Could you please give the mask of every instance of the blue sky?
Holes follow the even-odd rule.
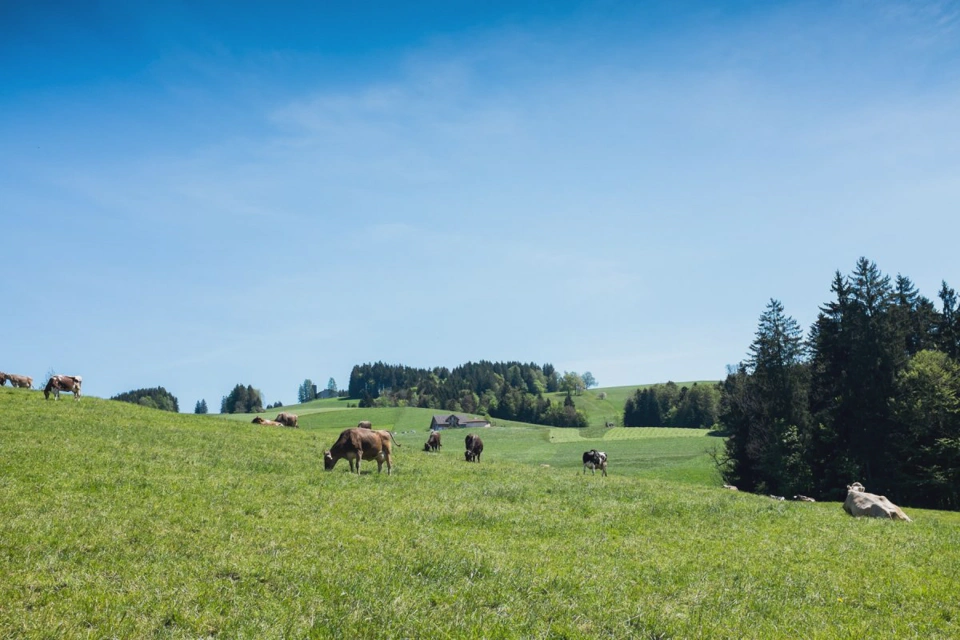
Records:
[[[214,409],[236,383],[261,388],[266,402],[292,403],[304,378],[346,386],[352,365],[377,360],[422,368],[482,360],[551,363],[562,371],[592,372],[601,386],[724,377],[726,365],[742,361],[767,301],[775,297],[806,329],[826,300],[834,271],[849,273],[862,255],[888,273],[908,275],[933,300],[942,280],[960,287],[960,2],[355,2],[46,2],[0,3],[0,251],[4,258],[0,370],[43,378],[48,371],[83,375],[86,394],[105,397],[140,387],[165,386],[188,412],[201,397]]]

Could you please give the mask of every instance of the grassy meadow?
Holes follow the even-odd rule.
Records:
[[[250,425],[250,417],[177,415],[95,398],[44,402],[41,392],[0,389],[0,638],[960,638],[960,514],[907,508],[912,524],[849,518],[836,503],[790,503],[723,490],[705,452],[721,441],[702,430],[593,428],[575,431],[502,422],[481,432],[486,448],[480,465],[463,462],[463,432],[446,432],[440,453],[422,452],[432,409],[346,409],[334,399],[291,409],[300,414],[301,430]],[[376,463],[364,463],[362,476],[351,475],[345,462],[324,473],[321,456],[339,432],[362,418],[397,432],[394,475],[376,474]],[[580,454],[591,447],[610,454],[610,477],[581,473]]]

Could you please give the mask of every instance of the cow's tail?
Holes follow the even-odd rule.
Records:
[[[392,431],[387,431],[391,438],[391,440],[397,447],[401,447],[401,444],[395,440],[394,435]]]

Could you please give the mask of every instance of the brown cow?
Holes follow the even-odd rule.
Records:
[[[465,459],[469,462],[473,461],[479,463],[481,454],[483,450],[483,444],[481,438],[473,434],[468,434],[465,438]]]
[[[252,421],[253,424],[256,424],[268,426],[283,426],[282,423],[276,421],[263,418],[257,415]]]
[[[382,471],[382,464],[386,462],[389,476],[392,470],[392,463],[391,446],[392,436],[384,437],[379,431],[357,428],[350,428],[341,432],[335,444],[328,450],[324,452],[324,469],[331,472],[339,459],[345,458],[349,461],[351,474],[354,472],[354,464],[356,464],[356,473],[360,475],[360,460],[376,460],[378,464],[378,473]]]
[[[285,426],[298,428],[298,416],[295,414],[284,412],[280,412],[274,420]]]
[[[375,433],[380,434],[385,441],[389,440],[392,444],[398,447],[402,447],[400,443],[396,441],[392,432],[388,430],[371,430]]]
[[[425,451],[438,451],[441,446],[441,434],[437,431],[432,431],[429,436],[427,441],[425,445]]]
[[[885,496],[867,493],[862,483],[857,482],[847,487],[848,493],[843,506],[844,511],[855,517],[864,516],[885,518],[910,522],[911,520],[900,508],[888,500]]]
[[[32,377],[13,374],[4,374],[13,387],[28,388],[32,388],[33,382]]]
[[[371,421],[360,421],[357,426],[357,428],[372,429],[372,425]]]
[[[4,386],[6,384],[7,378],[7,374],[0,372],[0,386]]]
[[[74,392],[75,400],[79,400],[81,393],[82,376],[53,375],[49,380],[44,389],[45,398],[49,399],[51,392],[58,401],[60,391],[65,391]]]

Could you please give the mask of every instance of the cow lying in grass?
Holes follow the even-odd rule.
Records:
[[[598,467],[602,472],[602,476],[607,476],[607,455],[603,452],[592,449],[584,453],[582,457],[583,463],[583,473],[585,473],[588,467],[593,475]]]
[[[257,415],[252,421],[253,424],[257,424],[267,426],[284,426],[279,422],[263,418]]]
[[[864,487],[859,481],[847,486],[848,493],[842,508],[850,515],[856,517],[864,516],[871,517],[885,518],[910,522],[911,520],[900,508],[891,502],[884,496],[866,492]]]
[[[295,414],[284,412],[280,412],[274,420],[284,426],[298,428],[298,416]]]
[[[328,450],[324,452],[324,469],[330,472],[341,458],[346,458],[350,465],[350,471],[360,474],[360,460],[376,460],[378,464],[378,473],[382,471],[383,462],[386,462],[389,476],[392,471],[392,460],[391,445],[394,441],[392,435],[387,431],[375,431],[370,429],[356,428],[349,428],[342,432],[333,446]]]

